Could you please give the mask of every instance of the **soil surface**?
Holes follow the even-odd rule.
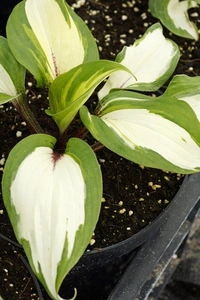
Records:
[[[179,188],[183,178],[181,174],[173,174],[160,170],[151,169],[136,165],[116,155],[104,148],[96,154],[102,169],[104,184],[104,190],[101,213],[95,232],[88,247],[89,250],[102,248],[128,238],[139,231],[153,221],[169,203]],[[144,33],[148,27],[158,21],[149,14],[147,1],[138,0],[134,1],[119,0],[111,1],[100,1],[96,0],[76,1],[67,1],[85,21],[91,30],[98,44],[101,58],[114,60],[117,53],[122,50],[124,45],[130,45]],[[39,288],[32,278],[29,270],[24,263],[25,256],[23,250],[0,236],[1,241],[0,254],[0,294],[4,300],[24,299],[39,300]],[[3,172],[3,168],[8,154],[14,145],[30,133],[27,126],[10,103],[0,106],[0,181]],[[165,36],[170,37],[180,46],[182,56],[174,74],[183,73],[191,76],[200,75],[199,65],[200,57],[199,42],[188,40],[175,36],[164,29]],[[46,91],[36,88],[34,79],[27,73],[27,95],[29,103],[41,124],[46,131],[56,135],[56,128],[52,121],[44,112],[48,105]],[[15,242],[14,234],[4,207],[0,190],[0,233]],[[193,12],[199,13],[199,9],[191,10],[192,19],[198,24],[198,17]],[[50,299],[42,289],[44,300]],[[93,98],[88,104],[93,103],[97,98]]]

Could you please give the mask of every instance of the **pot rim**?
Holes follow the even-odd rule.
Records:
[[[191,175],[185,175],[185,177],[179,189],[166,208],[150,223],[144,228],[137,233],[130,237],[124,240],[117,243],[100,249],[101,250],[95,250],[87,251],[86,250],[82,257],[86,257],[96,255],[97,253],[101,253],[101,255],[104,255],[111,251],[115,251],[120,249],[121,247],[124,248],[124,246],[129,247],[131,247],[130,251],[136,248],[145,242],[150,235],[155,233],[165,221],[169,211],[173,208],[173,204],[176,200],[177,197],[181,197],[182,193],[184,193],[187,189],[187,185],[190,184],[190,177],[196,175],[194,174]]]

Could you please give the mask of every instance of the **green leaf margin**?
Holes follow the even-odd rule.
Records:
[[[0,63],[10,77],[16,89],[17,94],[15,96],[13,95],[8,95],[4,93],[0,93],[0,104],[2,104],[12,100],[18,97],[24,92],[25,88],[25,75],[26,71],[24,67],[18,63],[18,62],[13,55],[8,45],[7,39],[1,36],[0,37]],[[1,79],[4,80],[4,78]]]
[[[93,92],[98,85],[107,77],[112,73],[118,70],[122,70],[126,71],[130,73],[131,72],[119,63],[106,60],[97,60],[99,61],[88,62],[80,65],[61,75],[55,79],[51,86],[49,90],[49,99],[50,109],[45,111],[48,115],[52,116],[59,128],[62,134],[66,129],[75,116],[82,105],[86,102]]]
[[[183,169],[173,164],[154,151],[135,145],[135,149],[131,149],[117,134],[113,129],[109,128],[101,118],[101,116],[111,111],[122,109],[146,109],[153,113],[157,114],[173,122],[186,130],[191,136],[196,143],[200,146],[200,124],[194,112],[186,102],[178,100],[172,97],[172,98],[161,97],[156,99],[149,96],[145,96],[137,93],[121,91],[120,96],[120,101],[115,100],[119,96],[119,92],[114,93],[110,93],[109,98],[110,103],[101,111],[99,111],[99,116],[91,115],[85,106],[80,109],[80,116],[83,123],[93,136],[110,150],[127,159],[136,163],[149,167],[156,168],[178,173],[187,174],[194,173],[200,171],[200,168],[193,170]],[[177,118],[177,110],[179,114]],[[129,100],[125,99],[128,96]],[[137,99],[131,99],[131,97]],[[123,95],[124,99],[122,99]]]
[[[149,0],[148,4],[149,6],[150,11],[153,17],[158,18],[162,23],[165,27],[173,33],[177,35],[185,38],[194,39],[194,36],[190,35],[186,30],[179,28],[181,27],[177,28],[174,24],[174,21],[170,17],[168,14],[167,10],[168,2],[169,4],[170,0],[161,0],[163,1],[157,0]],[[190,22],[190,26],[192,26],[198,35],[198,29],[195,24],[195,23],[189,20],[189,17],[187,13],[187,17],[189,24]],[[188,1],[188,9],[192,7],[191,0],[185,0]],[[197,3],[199,3],[199,1],[194,1]]]

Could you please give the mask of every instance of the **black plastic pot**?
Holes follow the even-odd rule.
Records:
[[[179,192],[173,200],[166,212],[165,216],[166,220],[155,234],[148,238],[148,239],[139,249],[110,295],[108,300],[131,300],[135,299],[139,300],[152,299],[156,300],[169,280],[174,271],[176,264],[172,264],[172,266],[167,267],[173,256],[184,241],[188,234],[196,217],[200,210],[200,173],[188,176]]]
[[[159,261],[166,250],[173,241],[178,231],[189,216],[192,210],[198,202],[200,195],[200,173],[186,177],[180,189],[172,201],[164,211],[155,221],[140,232],[132,237],[122,242],[98,251],[92,251],[87,253],[81,258],[79,262],[65,279],[60,290],[60,295],[67,299],[73,296],[75,286],[78,292],[77,300],[107,300],[131,300],[136,299],[137,295],[144,286],[146,281],[156,265]],[[146,298],[137,298],[141,300]],[[144,295],[147,292],[143,291]]]

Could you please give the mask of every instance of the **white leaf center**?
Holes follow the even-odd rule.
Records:
[[[39,272],[39,264],[48,287],[53,295],[55,292],[55,285],[58,265],[61,259],[66,239],[68,248],[66,260],[71,256],[75,240],[76,233],[80,226],[84,223],[85,215],[85,209],[84,205],[86,189],[81,170],[78,164],[68,155],[58,156],[49,147],[39,147],[23,160],[19,168],[11,187],[11,196],[13,204],[19,217],[18,230],[19,236],[30,243],[31,251],[33,262],[37,272]]]
[[[49,71],[52,77],[54,78],[63,73],[78,65],[83,62],[84,56],[84,49],[82,41],[76,25],[70,15],[68,13],[69,23],[71,24],[68,24],[57,2],[50,0],[26,0],[25,8],[28,20],[41,46],[47,57],[49,66]]]
[[[16,91],[15,87],[11,78],[7,72],[1,64],[0,65],[0,93],[3,93],[11,96],[15,96],[17,95],[17,91]]]
[[[164,118],[159,115],[152,113],[145,109],[126,109],[115,111],[105,114],[102,118],[108,126],[114,130],[123,140],[129,147],[133,149],[137,146],[153,150],[172,163],[184,169],[194,169],[200,166],[200,149],[191,137],[186,130],[171,121]]]

